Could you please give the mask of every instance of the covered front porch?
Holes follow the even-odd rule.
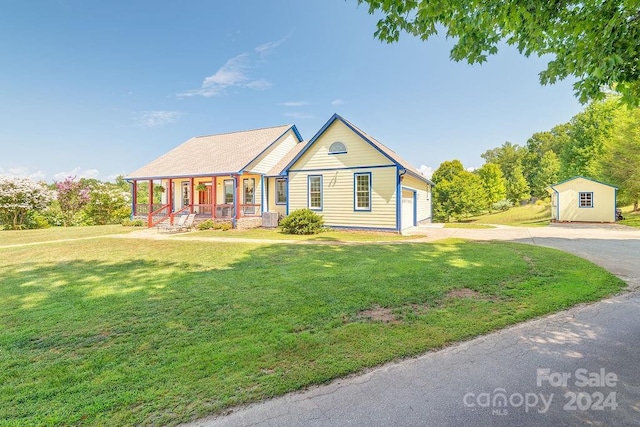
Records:
[[[261,175],[244,173],[206,176],[176,177],[160,177],[141,180],[131,180],[132,188],[132,216],[136,218],[145,219],[149,228],[164,222],[173,223],[175,217],[184,214],[196,214],[196,220],[210,219],[231,221],[234,225],[243,217],[261,217],[263,208],[263,181]]]

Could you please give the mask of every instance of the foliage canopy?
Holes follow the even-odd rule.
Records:
[[[358,4],[367,3],[371,14],[380,13],[384,16],[378,22],[375,37],[386,42],[397,42],[402,31],[426,41],[444,27],[447,36],[457,40],[451,52],[451,58],[456,61],[466,60],[470,64],[486,62],[488,55],[497,53],[499,44],[503,42],[516,47],[524,56],[552,54],[553,58],[539,75],[541,84],[551,84],[571,76],[575,77],[574,90],[581,102],[604,98],[603,88],[613,89],[623,95],[623,99],[632,106],[640,103],[640,8],[638,0],[535,0],[526,2],[515,0],[453,0],[443,1],[421,0],[358,0]]]

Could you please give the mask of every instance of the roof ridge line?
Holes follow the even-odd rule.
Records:
[[[192,137],[193,138],[200,138],[225,135],[241,133],[257,131],[271,129],[286,127],[291,127],[295,125],[293,124],[283,124],[285,125],[271,126],[257,128],[245,130],[233,131],[217,133],[212,134],[200,135]]]

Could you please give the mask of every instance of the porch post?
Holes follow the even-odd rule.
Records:
[[[194,179],[192,176],[190,179],[190,213],[193,214],[194,212]]]
[[[265,176],[263,175],[262,174],[260,179],[261,183],[261,206],[260,210],[261,214],[265,212],[265,199],[266,201],[265,194]]]
[[[240,204],[240,175],[236,175],[234,179],[235,190],[236,196],[234,199],[234,203],[235,217],[236,220],[240,218],[240,208],[239,210]]]
[[[217,197],[216,178],[214,175],[212,178],[212,187],[211,191],[212,195],[211,204],[212,209],[211,210],[211,216],[214,220],[215,218],[215,213]]]
[[[133,179],[132,184],[132,216],[131,214],[132,219],[136,216],[137,210],[137,181]]]
[[[148,227],[151,227],[153,222],[152,218],[153,206],[153,179],[149,179],[149,197],[148,204],[149,202],[148,217]]]
[[[168,210],[170,218],[170,223],[172,226],[174,221],[173,212],[173,181],[170,177],[168,180],[167,196]]]

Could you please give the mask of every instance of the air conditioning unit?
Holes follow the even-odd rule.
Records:
[[[278,226],[279,213],[275,212],[263,212],[262,217],[262,226],[266,228],[274,228]]]

